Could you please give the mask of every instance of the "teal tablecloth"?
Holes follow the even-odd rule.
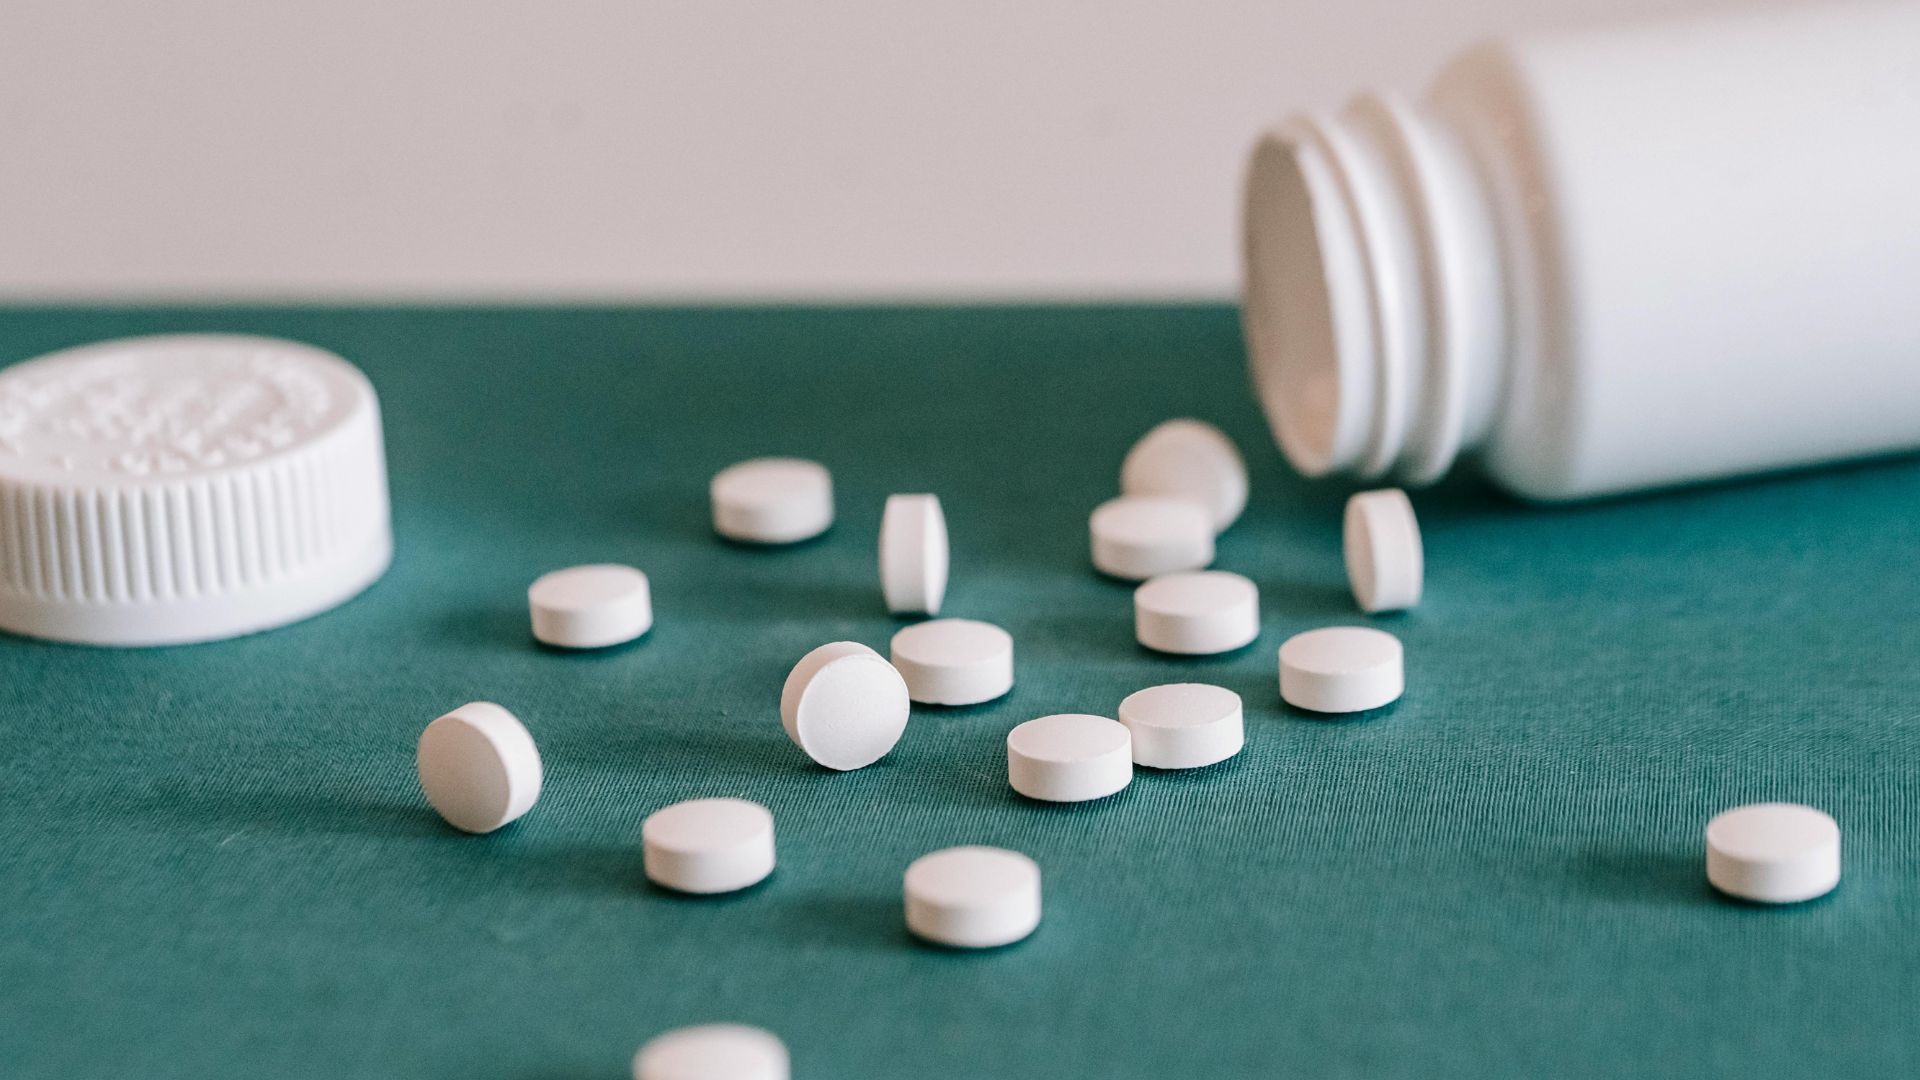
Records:
[[[1275,648],[1298,629],[1354,621],[1337,550],[1340,491],[1287,477],[1245,388],[1235,318],[1225,307],[864,310],[16,310],[0,314],[0,362],[106,336],[183,329],[245,330],[314,341],[362,364],[385,403],[399,555],[384,580],[342,609],[288,629],[205,647],[116,652],[0,638],[0,1078],[618,1078],[641,1041],[674,1025],[725,1019],[765,1025],[788,1040],[801,1078],[1901,1077],[1920,1071],[1920,503],[1920,466],[1908,461],[1557,511],[1520,508],[1464,480],[1418,497],[1429,548],[1428,599],[1414,614],[1378,620],[1406,642],[1409,690],[1398,706],[1360,720],[1312,720],[1277,703]],[[852,775],[811,768],[780,731],[776,697],[787,668],[812,645],[849,637],[883,648],[895,627],[877,595],[874,541],[883,496],[924,489],[943,496],[956,552],[947,613],[998,621],[1016,636],[1019,684],[1008,699],[976,709],[920,711],[890,758]],[[1084,525],[1131,441],[1157,420],[1184,413],[1220,422],[1248,453],[1254,500],[1218,557],[1262,586],[1265,633],[1254,647],[1213,661],[1158,658],[1133,644],[1128,589],[1089,570]],[[1158,681],[1226,684],[1247,699],[1248,749],[1198,774],[1143,774],[1119,797],[1074,808],[1025,803],[1006,788],[1002,737],[1015,722],[1059,710],[1112,713],[1123,694]],[[532,814],[489,838],[455,834],[425,808],[413,774],[414,739],[432,717],[473,698],[502,702],[525,720],[544,751],[548,786]],[[917,854],[961,842],[1017,847],[1045,868],[1047,918],[1027,943],[978,956],[916,947],[901,929],[900,874]],[[1845,830],[1845,881],[1831,898],[1780,911],[1720,901],[1703,884],[1701,828],[1717,809],[1763,798],[1809,802],[1833,812]],[[659,805],[702,795],[745,795],[775,811],[781,863],[769,883],[729,899],[692,900],[652,891],[640,876],[639,823]],[[705,482],[722,465],[769,452],[817,457],[835,471],[841,520],[824,540],[777,552],[729,547],[709,534]],[[543,570],[601,559],[634,563],[652,575],[659,623],[643,644],[569,656],[530,643],[523,590]]]

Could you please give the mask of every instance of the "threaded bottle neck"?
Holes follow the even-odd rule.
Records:
[[[1297,116],[1261,139],[1251,159],[1245,198],[1245,290],[1243,314],[1254,381],[1278,440],[1295,467],[1310,477],[1342,472],[1369,479],[1392,476],[1415,485],[1436,479],[1491,426],[1503,376],[1506,341],[1505,285],[1495,227],[1485,190],[1458,137],[1416,105],[1383,95],[1365,95],[1338,116]]]

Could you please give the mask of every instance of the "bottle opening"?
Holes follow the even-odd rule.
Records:
[[[1294,467],[1307,476],[1320,476],[1343,467],[1357,450],[1362,419],[1355,396],[1343,392],[1341,333],[1354,334],[1353,313],[1335,310],[1339,298],[1361,295],[1355,287],[1329,281],[1343,270],[1357,273],[1358,267],[1341,267],[1341,254],[1355,251],[1350,234],[1343,243],[1334,236],[1347,231],[1338,200],[1329,189],[1336,180],[1308,141],[1280,131],[1261,138],[1252,157],[1246,186],[1243,317],[1254,384],[1276,438]]]

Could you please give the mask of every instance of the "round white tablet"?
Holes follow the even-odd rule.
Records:
[[[534,805],[542,787],[542,764],[535,743],[525,727],[509,711],[493,703],[472,702],[436,719],[423,730],[417,745],[417,766],[420,784],[430,805],[452,826],[471,833],[488,833],[516,820]]]
[[[705,798],[676,803],[653,813],[643,823],[644,870],[649,879],[660,886],[686,893],[713,894],[739,890],[765,879],[775,867],[773,816],[763,805],[738,798]]]
[[[1214,558],[1214,527],[1208,510],[1199,502],[1181,497],[1128,495],[1106,501],[1094,510],[1089,520],[1092,564],[1103,573],[1126,580],[1143,580],[1160,574],[1205,568]]]
[[[1187,655],[1211,655],[1240,648],[1252,642],[1259,634],[1258,590],[1252,581],[1238,574],[1222,571],[1198,571],[1167,574],[1151,579],[1134,590],[1135,632],[1141,645],[1162,652]]]
[[[1162,769],[1189,769],[1214,764],[1236,755],[1244,745],[1242,701],[1239,695],[1222,687],[1197,682],[1153,686],[1130,695],[1121,702],[1117,717],[1130,731],[1133,761],[1138,765]]]
[[[879,539],[879,568],[883,594],[889,609],[894,614],[937,614],[944,598],[949,576],[949,543],[945,519],[938,496],[930,494],[894,494],[886,499]]]
[[[1207,507],[1215,531],[1225,530],[1241,515],[1248,497],[1248,477],[1242,457],[1230,439],[1216,426],[1194,419],[1173,419],[1156,426],[1137,442],[1125,457],[1121,472],[1121,490],[1128,495],[1169,495],[1193,499]]]
[[[828,529],[835,515],[829,470],[814,461],[786,458],[759,458],[735,464],[715,475],[710,486],[714,526],[719,535],[740,541],[767,544],[791,543],[815,537]]]
[[[961,948],[992,948],[1026,938],[1038,925],[1041,915],[1041,883],[1039,866],[1024,854],[994,847],[962,846],[933,852],[916,859],[906,870],[904,881],[906,925],[915,936],[938,944]]]
[[[780,706],[783,725],[791,740],[815,761],[828,768],[843,771],[861,768],[878,760],[895,746],[906,727],[911,707],[906,683],[896,669],[872,649],[858,642],[834,642],[809,651],[792,670],[783,687]]]
[[[1057,714],[1033,719],[1015,727],[1007,737],[1009,783],[1017,792],[1032,799],[1055,802],[1075,802],[1093,800],[1117,793],[1131,783],[1133,762],[1130,732],[1125,726],[1109,718],[1085,714]]]
[[[1327,713],[1350,713],[1382,707],[1396,700],[1404,689],[1403,652],[1400,642],[1390,634],[1373,628],[1340,626],[1307,631],[1288,639],[1278,651],[1280,694],[1287,703],[1304,710]]]
[[[738,1024],[711,1024],[673,1030],[656,1037],[640,1048],[633,1062],[633,1080],[790,1080],[790,1058],[783,1041],[764,1029]]]
[[[1408,609],[1419,603],[1423,584],[1423,549],[1417,520],[1407,494],[1398,488],[1356,493],[1347,502],[1344,518],[1344,555],[1352,592],[1361,610],[1370,613]]]
[[[1760,803],[1733,808],[1716,815],[1706,827],[1708,881],[1717,889],[1731,896],[1762,903],[1793,903],[1825,895],[1837,885],[1840,875],[1840,831],[1833,817],[1812,807],[1787,803]]]
[[[911,699],[922,704],[965,705],[984,703],[1008,693],[1013,685],[1013,638],[1000,627],[974,620],[948,618],[928,621],[904,627],[893,636],[890,645],[890,660],[905,680]]]
[[[562,569],[540,576],[528,589],[533,637],[546,644],[566,648],[598,648],[634,640],[650,629],[653,619],[648,578],[633,567],[615,564],[595,564]]]

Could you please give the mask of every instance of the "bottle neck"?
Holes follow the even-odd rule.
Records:
[[[1507,356],[1506,289],[1496,228],[1485,187],[1459,137],[1423,108],[1386,95],[1364,95],[1339,116],[1297,116],[1261,139],[1252,156],[1245,196],[1245,290],[1243,314],[1254,381],[1279,443],[1297,469],[1310,477],[1342,472],[1369,479],[1391,476],[1415,485],[1436,479],[1494,423]]]

